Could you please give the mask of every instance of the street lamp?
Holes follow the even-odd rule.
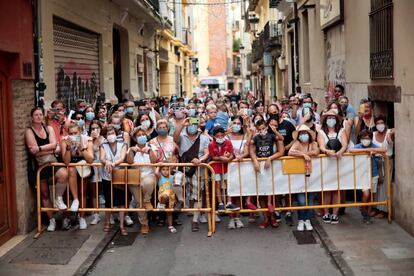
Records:
[[[259,21],[260,20],[255,14],[254,17],[250,17],[249,20],[250,25],[250,29],[256,37],[256,25]]]

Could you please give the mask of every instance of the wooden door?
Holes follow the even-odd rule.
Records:
[[[6,77],[5,77],[0,70],[0,245],[10,239],[16,233],[16,219],[13,210],[15,210],[14,201],[14,193],[12,190],[12,181],[11,177],[12,173],[10,170],[14,167],[7,163],[13,160],[10,155],[11,142],[10,137],[11,136],[9,124],[10,113],[7,112],[8,108],[7,99],[9,99],[8,90],[8,85]]]

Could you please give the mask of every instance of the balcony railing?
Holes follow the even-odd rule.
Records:
[[[278,27],[277,21],[268,21],[259,36],[252,44],[252,62],[256,62],[262,58],[265,51],[271,51],[275,49],[281,49],[281,31]]]
[[[241,74],[241,69],[238,67],[237,67],[233,69],[233,75],[236,76],[240,76]]]
[[[160,10],[159,0],[147,0],[158,13]]]

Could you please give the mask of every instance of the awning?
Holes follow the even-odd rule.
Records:
[[[203,85],[219,85],[219,80],[217,79],[204,79],[202,80],[201,80],[200,84]]]

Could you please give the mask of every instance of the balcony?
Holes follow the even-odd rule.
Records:
[[[158,12],[160,11],[159,0],[147,0],[151,5],[154,9],[155,10]]]
[[[252,60],[254,63],[258,61],[262,58],[264,52],[277,52],[273,55],[277,57],[281,54],[280,53],[282,40],[281,31],[278,26],[278,21],[268,21],[259,36],[252,44]]]
[[[184,44],[189,46],[191,49],[192,45],[192,35],[190,30],[185,28],[183,31],[183,42]]]
[[[236,76],[240,76],[241,74],[241,69],[238,67],[237,67],[233,69],[233,75]]]

